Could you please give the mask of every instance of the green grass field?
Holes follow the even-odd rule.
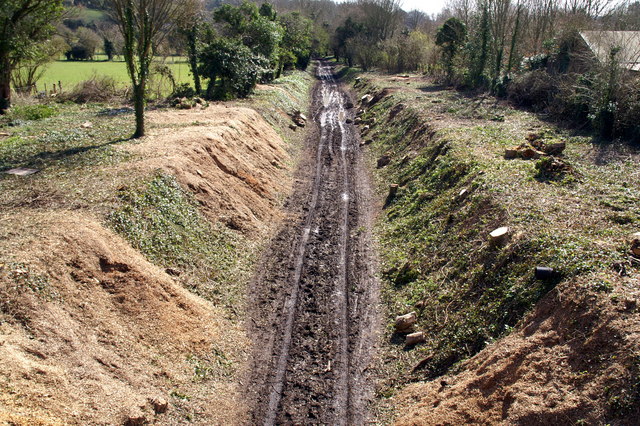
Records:
[[[63,90],[71,90],[77,84],[82,81],[88,80],[94,76],[108,76],[113,78],[124,87],[128,86],[130,81],[124,62],[118,61],[109,62],[102,60],[98,55],[98,60],[94,61],[56,61],[49,64],[46,69],[44,74],[37,84],[39,90],[44,90],[45,86],[50,91],[54,83],[62,82]],[[179,58],[174,63],[170,58],[166,63],[172,71],[178,84],[183,83],[191,83],[192,79],[189,70],[188,64]]]
[[[99,10],[90,9],[83,7],[79,8],[72,10],[70,15],[73,19],[77,14],[77,19],[80,19],[88,23],[93,23],[99,21],[103,21],[108,19],[106,12]]]

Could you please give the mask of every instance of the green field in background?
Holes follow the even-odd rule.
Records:
[[[49,64],[46,69],[43,76],[38,81],[37,86],[39,91],[44,90],[45,86],[50,91],[54,83],[62,82],[63,90],[71,90],[74,86],[80,82],[90,79],[94,76],[108,76],[113,78],[120,83],[122,87],[127,87],[130,82],[125,63],[120,61],[115,61],[109,62],[101,60],[100,55],[96,55],[98,60],[94,61],[56,61]],[[177,83],[191,83],[192,81],[188,65],[183,58],[175,58],[175,62],[170,58],[165,62],[172,71]]]
[[[71,9],[69,15],[69,19],[80,19],[88,23],[93,23],[97,21],[103,21],[108,19],[107,13],[103,11],[90,9],[83,7],[79,8]]]

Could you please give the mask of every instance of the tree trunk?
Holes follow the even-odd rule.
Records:
[[[193,76],[195,89],[197,95],[200,96],[202,91],[202,87],[201,82],[200,75],[198,71],[198,63],[197,38],[198,26],[193,26],[189,31],[187,35],[188,39],[188,49],[189,65]]]
[[[206,91],[205,98],[209,100],[213,100],[216,88],[216,85],[217,75],[212,75],[210,77]]]
[[[4,55],[0,55],[0,114],[4,114],[11,104],[11,89],[10,85],[11,79],[11,68],[9,59]]]
[[[196,93],[199,97],[201,95],[202,89],[201,81],[200,76],[198,72],[197,66],[197,62],[194,67],[194,65],[192,65],[192,72],[194,80],[194,85]]]
[[[145,136],[145,119],[144,115],[145,97],[145,84],[143,81],[142,83],[133,87],[134,103],[135,114],[136,122],[136,129],[133,138],[139,138]]]
[[[513,62],[516,56],[515,49],[516,51],[517,41],[519,36],[520,28],[520,21],[522,10],[522,6],[519,4],[517,8],[516,18],[515,25],[512,36],[509,54],[507,66],[507,73],[511,72],[514,66]]]

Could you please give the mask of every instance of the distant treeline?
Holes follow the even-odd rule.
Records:
[[[270,81],[290,67],[305,68],[312,56],[331,55],[349,66],[392,73],[421,72],[443,83],[466,89],[488,91],[497,96],[508,97],[517,103],[570,119],[578,126],[589,126],[607,138],[622,136],[638,140],[638,74],[621,65],[635,54],[629,50],[637,47],[636,58],[640,57],[640,41],[607,46],[605,55],[594,55],[580,35],[585,31],[640,31],[640,1],[615,3],[610,0],[451,0],[438,16],[430,16],[417,10],[403,11],[400,0],[360,0],[337,3],[331,0],[274,0],[269,3],[242,1],[196,0],[188,3],[191,10],[189,22],[177,23],[169,34],[154,41],[153,52],[161,56],[178,55],[188,57],[194,79],[192,92],[214,98],[248,95],[258,81]],[[15,86],[30,86],[39,75],[36,69],[65,54],[68,60],[91,60],[98,51],[105,53],[108,60],[123,53],[124,40],[109,10],[113,0],[68,0],[52,36],[37,45],[15,64]],[[181,86],[180,91],[189,94],[187,88]]]

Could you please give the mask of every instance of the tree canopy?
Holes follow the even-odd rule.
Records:
[[[11,100],[10,82],[12,73],[19,62],[37,57],[42,42],[50,37],[55,29],[53,25],[59,18],[63,10],[62,0],[3,0],[0,9],[0,113],[4,112],[10,106]]]

